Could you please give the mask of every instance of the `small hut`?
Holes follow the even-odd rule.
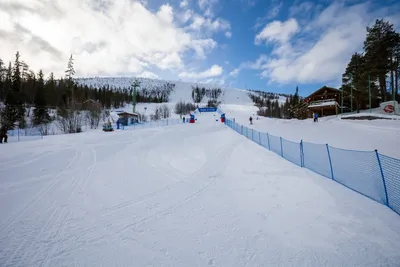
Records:
[[[119,118],[120,123],[125,126],[136,123],[140,122],[139,121],[139,113],[138,113],[121,112],[117,114]]]

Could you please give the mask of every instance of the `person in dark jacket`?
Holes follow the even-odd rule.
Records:
[[[6,126],[2,126],[0,129],[0,143],[3,143],[3,139],[4,139],[4,143],[7,143],[8,136],[7,133],[7,128]]]

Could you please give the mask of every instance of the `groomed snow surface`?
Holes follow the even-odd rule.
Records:
[[[398,144],[400,144],[400,116],[392,115],[390,120],[386,119],[368,120],[353,120],[343,119],[339,116],[331,116],[319,118],[319,122],[314,123],[312,119],[300,120],[294,119],[288,120],[263,117],[259,116],[257,121],[257,108],[255,107],[236,105],[222,105],[222,109],[226,112],[228,118],[235,118],[236,122],[264,133],[268,133],[298,143],[301,141],[319,144],[328,144],[334,147],[350,150],[367,151],[372,151],[376,149],[382,154],[388,156],[400,159],[400,150]],[[379,114],[379,110],[374,110],[373,116],[385,116]],[[248,124],[250,115],[254,118],[253,125]],[[363,112],[364,115],[369,113]]]
[[[195,124],[185,124],[150,129],[117,131],[109,133],[99,131],[73,135],[50,136],[38,141],[16,143],[1,146],[0,164],[0,266],[319,266],[398,266],[400,259],[400,217],[388,208],[323,177],[294,165],[243,137],[216,120],[213,114],[202,113]]]

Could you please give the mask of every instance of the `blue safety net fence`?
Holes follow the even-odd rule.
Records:
[[[32,128],[18,129],[8,130],[7,132],[8,138],[7,142],[9,143],[16,142],[27,141],[43,139],[43,135],[40,127],[33,127]]]
[[[159,120],[146,122],[138,123],[131,124],[127,126],[120,125],[120,130],[129,130],[142,129],[158,127],[175,125],[184,123],[183,119],[167,119],[163,120]],[[185,124],[189,120],[185,118]],[[117,126],[115,126],[116,128],[117,130]]]
[[[238,133],[266,148],[274,152],[287,160],[299,166],[304,167],[321,175],[337,182],[367,197],[387,206],[400,215],[400,159],[393,158],[380,154],[377,150],[373,151],[359,151],[342,149],[333,147],[326,144],[317,144],[302,141],[298,143],[252,129],[237,123],[230,119],[227,119],[225,124]]]

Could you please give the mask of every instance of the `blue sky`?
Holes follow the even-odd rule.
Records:
[[[46,73],[53,71],[58,76],[63,75],[69,55],[74,54],[77,76],[137,76],[218,84],[223,87],[230,87],[254,89],[293,94],[297,85],[304,96],[323,85],[338,87],[344,70],[353,52],[361,51],[367,25],[372,25],[375,19],[383,18],[392,22],[398,30],[400,23],[400,5],[393,1],[361,1],[353,0],[343,1],[229,0],[183,0],[173,1],[151,0],[129,0],[47,1],[0,0],[0,16],[5,18],[0,26],[0,41],[3,47],[0,51],[0,56],[5,62],[12,60],[17,49],[23,58],[34,69],[43,69]]]

